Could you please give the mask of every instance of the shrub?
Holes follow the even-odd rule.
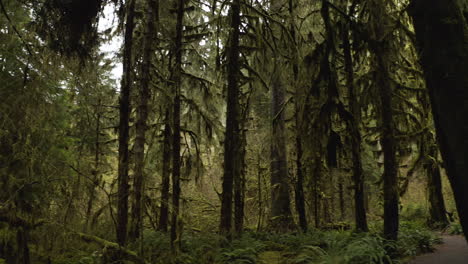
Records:
[[[461,235],[463,234],[463,230],[461,224],[458,222],[455,222],[451,223],[447,230],[449,234],[454,235]]]
[[[232,241],[230,245],[222,250],[221,255],[219,259],[221,263],[245,264],[252,264],[256,263],[256,259],[259,253],[265,250],[267,246],[264,241],[256,239],[251,233],[246,233],[240,238]]]
[[[302,264],[317,263],[324,264],[328,263],[332,264],[357,264],[380,263],[391,263],[391,261],[387,255],[385,249],[386,243],[382,238],[374,234],[351,234],[348,232],[328,232],[324,234],[323,239],[324,246],[322,247],[310,245],[303,246],[301,252],[293,259],[291,263],[298,264]]]
[[[400,225],[399,239],[397,244],[397,248],[399,255],[404,256],[414,256],[422,253],[431,252],[434,250],[434,245],[441,243],[441,239],[434,233],[427,228],[420,224],[415,222],[402,222]]]

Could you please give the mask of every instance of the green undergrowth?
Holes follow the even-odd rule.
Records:
[[[181,244],[181,253],[175,258],[171,253],[169,237],[166,233],[145,230],[141,243],[135,243],[128,246],[129,249],[141,255],[148,263],[155,264],[274,264],[338,264],[393,263],[402,263],[402,259],[422,253],[431,251],[440,240],[437,235],[419,223],[403,221],[400,226],[399,242],[387,242],[381,235],[381,223],[374,223],[369,233],[356,233],[352,231],[334,230],[323,231],[319,230],[312,230],[306,233],[289,233],[283,234],[263,232],[247,232],[230,242],[218,234],[196,232],[183,234]],[[69,259],[51,263],[84,264],[100,264],[101,252],[95,251],[87,255],[81,254]],[[392,260],[387,253],[388,248],[397,253]]]
[[[463,230],[461,224],[458,222],[454,222],[449,225],[447,229],[447,233],[453,235],[463,235]]]
[[[413,222],[403,221],[400,225],[399,239],[397,245],[399,255],[404,256],[413,256],[434,251],[434,245],[442,243],[440,236],[434,232],[430,230],[421,223],[417,222]]]

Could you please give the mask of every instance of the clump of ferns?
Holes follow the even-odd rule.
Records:
[[[219,260],[220,263],[239,264],[255,264],[258,254],[266,249],[267,246],[264,241],[259,240],[249,234],[245,234],[240,238],[232,241],[229,246],[225,247],[222,251]]]
[[[336,233],[332,233],[325,237],[324,246],[307,245],[302,247],[301,252],[288,263],[295,264],[349,264],[388,263],[393,263],[387,254],[385,248],[386,247],[392,246],[382,238],[373,234],[354,234],[344,238],[345,234],[338,232]]]
[[[398,238],[397,248],[399,255],[404,256],[414,256],[422,253],[433,252],[435,244],[439,244],[442,242],[440,237],[436,234],[420,223],[405,221],[400,224],[399,240]]]

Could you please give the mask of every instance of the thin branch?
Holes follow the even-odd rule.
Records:
[[[10,24],[17,35],[23,43],[24,44],[26,49],[31,56],[33,56],[33,54],[30,48],[28,43],[25,41],[23,37],[14,24],[8,14],[2,1],[3,0],[0,0],[0,6],[2,10],[3,13]]]

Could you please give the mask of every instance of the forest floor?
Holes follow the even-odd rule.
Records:
[[[412,260],[409,264],[468,264],[468,245],[464,237],[462,236],[446,235],[442,235],[443,244],[436,246],[436,250],[432,253],[425,254],[417,257]]]

